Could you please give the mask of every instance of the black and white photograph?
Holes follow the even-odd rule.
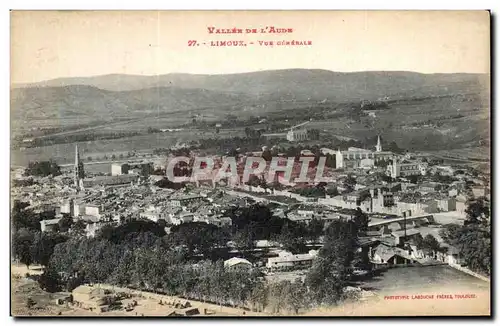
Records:
[[[12,317],[292,317],[491,316],[492,239],[491,220],[491,115],[490,12],[486,10],[400,11],[187,11],[11,10],[10,15],[10,310]]]

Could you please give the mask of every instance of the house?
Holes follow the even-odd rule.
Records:
[[[445,252],[437,252],[436,255],[436,259],[440,260],[441,261],[450,265],[462,265],[464,262],[463,258],[460,257],[460,253],[458,249],[456,247],[445,244],[441,245],[448,248]]]
[[[104,306],[112,303],[114,298],[111,295],[111,291],[105,289],[99,288],[95,288],[91,286],[82,285],[75,288],[72,292],[73,300],[76,305],[84,309],[91,310],[97,310]]]
[[[288,131],[286,135],[286,139],[289,141],[293,142],[294,141],[300,141],[307,140],[308,138],[308,133],[307,129],[293,129],[289,131]]]
[[[61,219],[59,218],[54,219],[44,220],[40,221],[41,231],[44,232],[53,232],[57,230],[58,230],[58,224]]]
[[[165,218],[163,214],[157,211],[153,210],[148,210],[150,211],[141,212],[139,216],[144,219],[148,219],[154,222],[158,222],[160,220],[165,220]]]
[[[395,241],[396,245],[401,245],[413,238],[415,238],[421,232],[417,229],[406,229],[406,231],[404,230],[394,231],[390,234],[395,238]]]
[[[416,175],[416,176],[421,175],[425,175],[427,171],[427,163],[418,162],[414,161],[408,161],[404,160],[401,162],[393,159],[392,164],[387,165],[387,174],[393,178],[402,177],[406,177]]]
[[[93,216],[100,217],[103,210],[103,209],[102,205],[91,204],[87,204],[86,206],[85,204],[85,215],[89,215]]]
[[[457,196],[459,193],[458,189],[455,187],[453,187],[449,189],[448,192],[448,196],[453,197]]]
[[[419,249],[416,245],[410,245],[411,251],[410,255],[411,255],[412,258],[417,259],[422,259],[426,257],[426,256],[423,250]]]
[[[412,264],[417,261],[405,250],[397,247],[391,247],[384,244],[380,244],[372,250],[371,262],[376,265],[393,265]]]
[[[252,268],[252,263],[245,259],[236,257],[234,257],[224,261],[224,266],[226,269],[236,271],[234,270],[243,271],[250,271]]]
[[[139,177],[138,175],[122,174],[124,175],[106,176],[98,176],[91,178],[80,179],[80,187],[83,189],[95,187],[116,187],[127,186],[133,184],[138,181]]]
[[[424,183],[419,186],[419,191],[422,193],[427,193],[436,192],[442,189],[443,185],[441,183],[431,182],[426,182],[428,183]]]
[[[472,187],[472,192],[474,197],[486,197],[488,194],[489,196],[489,189],[485,187],[481,187],[475,186],[476,187]]]
[[[289,252],[285,251],[281,251],[278,255],[278,257],[272,257],[268,259],[266,266],[269,270],[287,270],[307,268],[311,266],[314,258],[317,256],[318,252],[316,250],[312,250],[307,254],[293,254]]]
[[[454,211],[456,210],[456,199],[454,198],[440,198],[436,199],[438,209],[443,212]]]
[[[180,316],[190,316],[199,315],[200,313],[198,308],[192,307],[187,307],[189,308],[179,309],[175,310],[175,315]]]

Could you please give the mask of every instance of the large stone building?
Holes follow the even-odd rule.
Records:
[[[400,162],[394,158],[391,164],[387,166],[387,173],[393,178],[402,177],[406,177],[416,175],[425,175],[427,171],[427,163],[414,161],[404,161]]]
[[[85,189],[83,188],[102,187],[116,187],[125,186],[133,184],[139,180],[139,176],[137,175],[124,174],[126,175],[106,176],[97,176],[92,178],[88,178],[80,180],[80,188]]]
[[[130,164],[115,163],[111,165],[111,175],[114,176],[119,175],[128,174],[130,166],[128,165]]]
[[[308,140],[308,133],[307,129],[293,129],[287,132],[286,138],[287,140],[292,142],[297,141],[303,141]]]
[[[342,151],[338,150],[335,154],[336,162],[336,168],[358,168],[369,167],[373,166],[376,162],[381,161],[387,161],[393,158],[394,154],[388,151],[383,151],[381,141],[379,136],[378,139],[377,144],[375,147],[375,151],[359,148],[353,147],[349,147],[347,151]]]

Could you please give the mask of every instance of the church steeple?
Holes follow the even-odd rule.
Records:
[[[382,148],[380,136],[378,136],[376,148],[376,152],[381,152],[382,150]]]
[[[74,173],[74,184],[77,190],[79,190],[79,185],[80,185],[79,181],[84,178],[84,167],[82,161],[81,163],[78,147],[78,145],[75,145],[75,154]]]

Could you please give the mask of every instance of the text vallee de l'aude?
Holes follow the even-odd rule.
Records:
[[[196,157],[192,166],[191,176],[174,176],[174,168],[183,162],[187,165],[191,162],[191,157],[179,156],[170,159],[166,168],[166,175],[169,181],[176,183],[208,179],[217,182],[224,179],[239,178],[238,173],[236,159],[235,157],[227,157],[223,159],[221,167],[214,170],[214,160],[209,157]],[[273,157],[269,163],[263,157],[248,157],[246,160],[241,181],[245,183],[249,181],[251,175],[259,175],[265,172],[269,164],[268,172],[265,180],[270,183],[275,181],[276,173],[282,172],[282,176],[276,181],[285,183],[290,181],[295,161],[295,157],[287,157],[285,165],[279,165],[286,159],[282,157]],[[310,164],[315,161],[315,157],[307,156],[299,157],[299,163],[301,167],[299,176],[294,178],[293,182],[333,182],[330,178],[323,176],[325,168],[326,157],[321,156],[316,166],[316,172],[313,179],[308,177],[308,173]]]

